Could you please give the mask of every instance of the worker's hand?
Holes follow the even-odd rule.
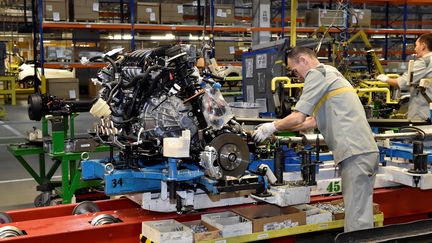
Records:
[[[269,137],[275,132],[277,131],[274,122],[268,122],[270,123],[265,123],[258,126],[257,127],[252,136],[256,142],[261,142],[268,138]]]
[[[384,74],[381,74],[377,76],[376,79],[383,82],[387,82],[389,79],[389,77],[388,76]]]

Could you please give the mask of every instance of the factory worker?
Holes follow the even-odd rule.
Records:
[[[339,166],[339,170],[342,180],[342,190],[344,198],[345,212],[345,232],[369,228],[373,227],[373,207],[372,196],[376,172],[378,168],[379,152],[369,125],[367,121],[363,107],[358,97],[350,84],[336,68],[320,63],[312,50],[304,47],[296,47],[287,52],[289,68],[295,72],[304,79],[304,86],[302,94],[295,107],[295,111],[286,117],[270,123],[263,124],[254,131],[253,138],[260,143],[277,131],[299,131],[317,127],[323,136],[328,147],[332,151],[335,163]]]
[[[407,89],[409,86],[410,94],[407,119],[420,119],[425,120],[431,117],[430,116],[428,97],[432,100],[432,83],[425,90],[425,94],[422,94],[420,84],[420,80],[426,78],[432,78],[432,33],[422,35],[417,39],[414,50],[417,58],[414,62],[414,65],[412,71],[412,84],[409,83],[410,78],[408,73],[406,71],[399,79],[392,79],[383,74],[377,76],[378,80],[389,83],[391,86],[398,87],[402,89]]]

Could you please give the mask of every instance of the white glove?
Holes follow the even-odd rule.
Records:
[[[256,142],[261,142],[268,138],[269,137],[275,132],[277,131],[274,122],[268,122],[270,123],[265,123],[257,127],[253,134],[253,137]]]
[[[388,76],[384,74],[381,74],[377,76],[376,79],[383,82],[387,82],[389,79],[389,77]]]

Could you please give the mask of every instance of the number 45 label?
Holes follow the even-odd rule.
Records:
[[[337,179],[333,179],[319,180],[316,188],[312,189],[311,194],[312,195],[322,195],[329,194],[338,193],[342,191],[341,181],[338,177]]]
[[[341,186],[341,181],[339,180],[337,181],[331,181],[329,182],[327,187],[326,190],[329,193],[336,193],[341,192],[342,187]]]

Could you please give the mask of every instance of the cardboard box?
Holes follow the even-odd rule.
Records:
[[[306,213],[293,207],[286,207],[282,208],[274,205],[268,204],[253,207],[253,211],[251,208],[241,208],[233,209],[232,211],[252,221],[253,225],[253,232],[261,232],[271,230],[275,230],[292,227],[300,225],[305,225],[306,221]]]
[[[225,211],[225,212],[206,214],[201,215],[201,220],[215,227],[221,231],[222,237],[230,237],[248,234],[252,234],[252,222],[248,219],[233,212],[229,211]]]
[[[160,4],[158,3],[154,3],[138,2],[137,5],[137,12],[136,16],[138,24],[139,23],[159,23],[160,21]]]
[[[68,1],[60,0],[46,0],[42,3],[44,3],[44,18],[45,20],[56,21],[67,21],[69,20],[69,16]]]
[[[90,82],[89,81],[88,86],[89,97],[95,97],[97,96],[99,92],[102,87],[103,86],[92,84],[94,83]]]
[[[226,42],[216,41],[215,44],[215,56],[216,60],[231,60],[235,58],[235,51],[238,50],[238,43],[232,42]]]
[[[370,27],[371,25],[371,10],[369,9],[352,9],[351,13],[352,13],[351,17],[350,18],[350,22],[351,26],[366,27]]]
[[[331,26],[329,25],[338,26],[345,26],[345,21],[344,14],[342,10],[317,9],[313,9],[311,10],[306,12],[305,19],[305,25],[308,26]]]
[[[345,213],[343,212],[338,212],[336,213],[332,212],[333,214],[333,220],[339,220],[344,219],[345,215]],[[334,200],[326,203],[331,204],[333,205],[337,205],[343,208],[344,208],[343,199],[338,199],[340,200]],[[380,209],[379,211],[379,206],[377,203],[373,203],[373,215],[381,213]],[[325,204],[325,203],[321,203],[321,204]]]
[[[235,19],[234,5],[230,4],[215,4],[214,8],[215,14],[215,23],[228,23],[230,24],[234,23]]]
[[[76,21],[94,21],[98,19],[99,15],[99,1],[97,0],[75,0],[74,3],[74,16]]]
[[[322,210],[312,205],[306,204],[303,204],[299,205],[292,206],[306,213],[306,224],[315,224],[327,222],[332,221],[332,213],[328,212],[329,211]]]
[[[47,84],[47,92],[51,95],[53,95],[59,98],[66,99],[79,99],[79,80],[76,78],[59,78],[55,79],[48,79],[46,80]]]
[[[174,220],[170,219],[169,220],[151,221],[142,222],[142,235],[152,241],[156,243],[192,243],[193,239],[192,230],[184,225]]]
[[[183,4],[179,3],[161,3],[161,23],[168,23],[166,24],[175,23],[181,23],[184,21],[183,16],[184,11],[183,8]]]
[[[201,220],[197,220],[193,221],[183,222],[183,224],[191,229],[193,233],[194,242],[211,240],[215,239],[220,238],[222,237],[221,232],[220,230],[213,226]],[[194,225],[198,225],[201,224],[209,231],[205,232],[200,232],[196,233],[192,230],[192,226]]]

